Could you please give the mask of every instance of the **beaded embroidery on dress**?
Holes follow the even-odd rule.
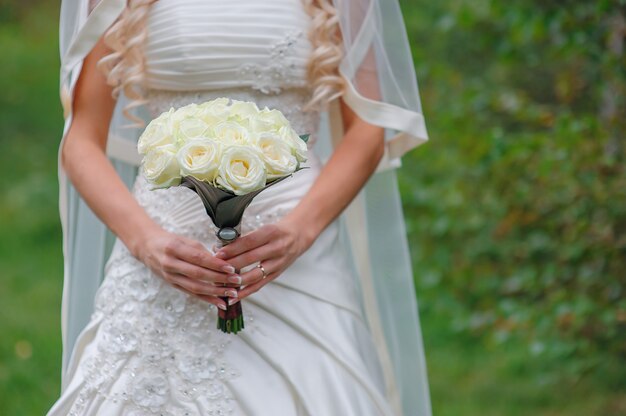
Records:
[[[305,82],[297,76],[296,67],[293,56],[293,44],[305,35],[302,30],[296,30],[286,34],[283,40],[273,43],[270,48],[269,58],[269,62],[265,64],[252,64],[244,63],[238,68],[237,73],[242,79],[251,79],[253,83],[252,88],[256,89],[266,94],[272,93],[279,94],[284,86],[304,86]]]

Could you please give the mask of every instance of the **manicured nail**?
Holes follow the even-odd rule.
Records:
[[[230,275],[232,276],[228,276],[227,280],[232,283],[239,284],[241,284],[242,280],[242,279],[240,276],[236,275]]]
[[[238,296],[237,291],[233,290],[226,290],[225,293],[226,296],[236,298]]]
[[[226,255],[225,254],[223,251],[220,251],[216,253],[215,256],[216,257],[221,259],[225,258]]]
[[[222,270],[228,273],[235,273],[235,269],[234,267],[230,265],[227,265],[222,267]]]
[[[217,306],[221,309],[225,311],[227,310],[227,306],[222,304],[217,304]]]
[[[228,301],[228,305],[231,306],[236,303],[239,302],[239,299],[235,298],[233,298]]]

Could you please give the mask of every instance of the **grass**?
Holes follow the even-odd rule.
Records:
[[[57,43],[57,4],[29,9],[20,22],[3,24],[0,28],[3,62],[0,68],[0,186],[2,193],[0,208],[0,327],[2,335],[0,346],[0,415],[41,415],[47,411],[59,394],[61,357],[60,316],[62,273],[61,235],[57,209],[56,158],[63,120],[57,96],[58,53]],[[429,306],[428,297],[420,300],[423,307],[422,318],[435,416],[536,415],[609,416],[626,414],[626,398],[607,381],[621,368],[616,365],[577,381],[562,375],[557,365],[531,355],[524,343],[511,340],[502,344],[491,344],[480,338],[456,333],[450,323]],[[422,163],[428,163],[428,151],[423,150],[412,159]],[[446,126],[434,123],[430,131],[445,131]]]
[[[0,68],[0,186],[2,196],[0,208],[0,328],[3,336],[0,345],[0,414],[13,415],[37,415],[45,412],[59,391],[61,346],[60,339],[60,304],[62,284],[62,254],[60,244],[61,235],[57,208],[56,157],[62,117],[57,97],[58,48],[57,43],[56,11],[54,7],[36,8],[26,15],[20,25],[12,23],[0,25],[0,44],[2,44],[3,62]]]
[[[579,380],[562,373],[559,365],[542,358],[533,356],[523,343],[514,340],[501,344],[491,344],[482,339],[456,333],[450,327],[449,322],[441,322],[435,314],[422,314],[422,319],[433,402],[433,409],[436,416],[476,415],[487,416],[497,415],[518,416],[526,415],[545,416],[561,415],[576,416],[616,416],[626,414],[626,399],[621,391],[612,387],[621,369],[620,362]]]

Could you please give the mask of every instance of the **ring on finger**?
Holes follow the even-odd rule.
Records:
[[[259,263],[256,267],[260,269],[262,272],[262,279],[265,279],[267,277],[267,273],[264,267],[263,267],[262,263]]]

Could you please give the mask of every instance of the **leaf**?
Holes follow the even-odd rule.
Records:
[[[298,136],[306,143],[307,143],[309,138],[310,134],[306,134]]]

